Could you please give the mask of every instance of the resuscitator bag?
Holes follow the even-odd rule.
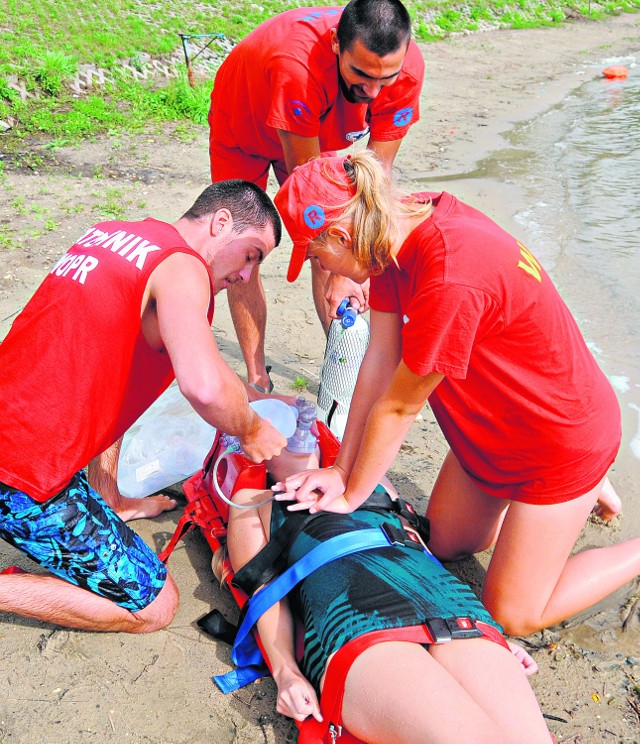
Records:
[[[191,476],[199,469],[215,438],[216,430],[199,416],[180,392],[177,384],[173,383],[139,418],[124,435],[119,457],[117,482],[120,492],[125,496],[136,498],[144,497],[175,484]]]
[[[251,408],[262,418],[269,420],[272,426],[287,438],[291,437],[295,433],[298,412],[296,407],[288,405],[282,401],[275,398],[264,398],[250,402]]]
[[[117,482],[120,492],[125,496],[135,498],[144,497],[187,479],[201,468],[203,461],[210,449],[216,434],[216,428],[210,425],[198,415],[181,393],[175,382],[140,417],[125,434],[119,457]],[[291,437],[296,429],[296,413],[292,407],[277,399],[262,399],[249,403],[257,414],[266,419],[286,437]]]

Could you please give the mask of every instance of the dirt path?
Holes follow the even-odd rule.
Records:
[[[194,621],[214,607],[233,618],[233,604],[212,580],[209,549],[201,536],[192,533],[177,549],[169,564],[181,590],[181,607],[172,628],[154,635],[135,637],[67,631],[0,613],[0,650],[4,661],[0,675],[0,742],[82,742],[234,743],[296,741],[295,727],[274,713],[274,686],[270,679],[224,699],[214,688],[209,677],[228,668],[228,648],[203,636]],[[198,130],[190,140],[174,129],[129,138],[110,138],[56,151],[26,150],[22,169],[7,161],[0,179],[0,338],[55,260],[91,224],[107,215],[136,219],[149,215],[173,222],[208,182],[206,131]],[[639,16],[627,15],[597,23],[581,23],[553,29],[487,32],[424,46],[428,78],[423,97],[422,120],[402,147],[397,165],[402,186],[410,186],[424,175],[447,178],[471,169],[478,159],[501,143],[500,134],[516,121],[537,115],[603,66],[604,60],[640,53]],[[587,623],[530,637],[540,668],[533,685],[558,741],[588,743],[637,741],[640,729],[640,696],[632,688],[640,683],[640,636],[636,627],[622,634],[617,606]],[[278,388],[286,392],[299,374],[308,380],[310,395],[316,392],[324,341],[312,307],[308,279],[289,286],[283,279],[288,253],[286,244],[265,263],[264,276],[271,312],[267,348]],[[446,448],[428,410],[415,426],[394,467],[394,480],[408,498],[423,505]],[[224,296],[219,296],[214,328],[221,347],[231,364],[242,371]],[[156,549],[162,548],[180,516],[176,513],[139,525],[139,531]],[[463,196],[484,209],[501,207],[489,184]],[[615,542],[614,530],[590,525],[581,544]],[[482,561],[470,560],[460,567],[461,574],[476,587],[482,577]],[[2,542],[0,568],[14,562],[31,569],[28,561]]]

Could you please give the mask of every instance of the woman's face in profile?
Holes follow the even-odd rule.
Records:
[[[323,241],[310,244],[307,253],[309,260],[317,261],[321,268],[331,273],[348,278],[358,283],[364,283],[369,277],[369,273],[366,267],[359,263],[353,255],[351,236],[347,230],[343,228],[330,227]]]

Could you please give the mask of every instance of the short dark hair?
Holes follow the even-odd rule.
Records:
[[[282,225],[280,217],[270,197],[259,187],[251,182],[239,179],[234,179],[214,183],[209,186],[199,195],[190,209],[182,217],[191,220],[199,220],[213,213],[222,208],[228,209],[233,218],[233,225],[236,232],[240,233],[250,228],[264,227],[269,223],[273,228],[276,247],[280,243],[282,232]]]
[[[344,7],[337,29],[337,36],[341,52],[349,50],[357,38],[370,51],[381,57],[394,52],[409,43],[411,36],[411,20],[407,10],[400,0],[352,0]]]

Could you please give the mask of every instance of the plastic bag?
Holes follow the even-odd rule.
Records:
[[[135,498],[144,497],[186,479],[200,469],[216,435],[216,429],[199,416],[180,392],[178,386],[174,382],[140,417],[125,434],[119,457],[117,484],[122,495]]]

